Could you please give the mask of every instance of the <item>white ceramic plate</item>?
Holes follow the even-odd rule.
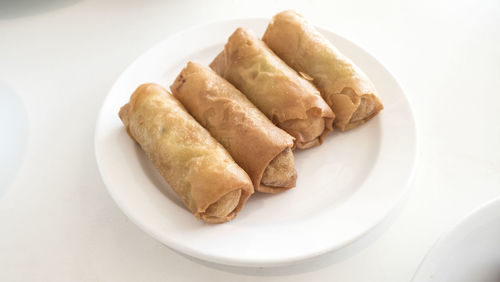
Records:
[[[414,282],[428,282],[432,281],[447,282],[496,282],[500,281],[500,197],[487,203],[474,211],[467,216],[456,226],[439,240],[426,256],[420,266],[413,279]]]
[[[173,249],[192,256],[219,263],[243,266],[264,266],[281,265],[295,262],[337,249],[359,238],[386,217],[407,189],[414,170],[417,148],[415,123],[410,105],[400,85],[385,67],[366,51],[342,37],[324,29],[319,30],[369,75],[378,89],[385,108],[378,116],[365,125],[345,133],[336,132],[328,137],[322,146],[296,153],[296,167],[299,175],[296,188],[277,195],[254,194],[234,221],[219,225],[209,225],[195,219],[159,175],[139,147],[127,135],[118,117],[119,108],[128,101],[130,95],[139,84],[146,82],[156,82],[168,87],[189,59],[207,65],[223,47],[230,34],[239,26],[251,28],[259,35],[263,34],[269,19],[242,19],[219,22],[193,28],[177,34],[163,41],[141,56],[123,72],[112,88],[102,107],[96,130],[95,145],[98,165],[104,181],[112,197],[127,216],[146,232]]]

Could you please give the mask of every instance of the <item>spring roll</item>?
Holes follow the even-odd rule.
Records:
[[[325,137],[333,128],[332,124],[334,117],[333,112],[321,97],[319,91],[310,83],[288,66],[267,47],[262,41],[258,39],[249,31],[243,28],[238,28],[230,37],[222,52],[215,59],[209,66],[235,86],[274,123],[294,137],[296,148],[304,149],[320,145]]]
[[[274,16],[269,24],[262,40],[282,59],[290,66],[306,78],[312,80],[313,84],[319,89],[323,97],[335,114],[335,127],[344,131],[363,124],[376,115],[383,107],[373,83],[369,79],[354,63],[343,55],[319,32],[299,14],[293,11],[284,11]]]
[[[138,143],[160,173],[182,200],[186,207],[197,217],[209,223],[221,223],[233,219],[253,192],[253,186],[248,176],[234,161],[229,154],[185,109],[178,101],[161,86],[154,84],[143,84],[137,88],[130,98],[129,102],[120,109],[119,115],[130,137]]]
[[[291,150],[295,139],[284,131],[277,127],[262,113],[237,89],[231,84],[208,68],[196,63],[188,62],[187,66],[184,68],[170,88],[173,94],[186,108],[191,115],[203,126],[209,131],[211,135],[225,147],[235,160],[249,175],[257,191],[268,193],[276,193],[286,190],[295,186],[297,175],[294,164],[294,158]]]

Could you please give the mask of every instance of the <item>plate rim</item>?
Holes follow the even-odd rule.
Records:
[[[311,252],[287,258],[277,259],[244,259],[232,260],[225,257],[209,254],[180,245],[174,241],[155,233],[138,220],[128,208],[122,202],[114,191],[110,187],[108,178],[104,170],[101,158],[99,154],[100,125],[101,121],[105,115],[105,109],[108,102],[111,98],[111,94],[122,76],[131,71],[133,67],[151,52],[163,45],[165,41],[171,40],[201,28],[222,23],[231,23],[237,21],[269,21],[271,18],[261,17],[231,17],[212,21],[209,21],[188,27],[173,33],[162,39],[144,51],[131,62],[127,66],[114,81],[105,98],[102,102],[98,114],[94,131],[94,152],[99,172],[108,193],[119,208],[127,217],[144,232],[169,248],[189,256],[216,263],[227,265],[247,267],[271,267],[287,265],[296,263],[347,247],[372,231],[376,227],[396,209],[398,204],[407,196],[414,180],[419,157],[420,147],[420,142],[418,132],[418,126],[411,100],[403,86],[394,74],[375,56],[362,45],[351,40],[341,34],[323,26],[314,24],[315,27],[321,32],[327,32],[341,38],[347,42],[356,46],[369,56],[389,74],[400,89],[409,107],[408,117],[414,125],[412,131],[415,137],[415,146],[408,178],[391,205],[382,212],[371,223],[364,226],[363,231],[348,239],[330,245],[324,248],[319,252]]]
[[[442,245],[450,238],[454,235],[456,231],[470,223],[476,216],[495,206],[500,206],[500,197],[496,197],[487,201],[472,209],[459,219],[450,227],[446,229],[438,235],[438,237],[428,250],[422,259],[419,263],[414,273],[411,282],[423,282],[428,280],[421,280],[422,278],[420,276],[424,275],[426,271],[430,266],[426,266],[429,260]]]

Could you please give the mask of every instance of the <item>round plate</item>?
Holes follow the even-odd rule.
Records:
[[[424,259],[414,277],[413,282],[445,281],[462,282],[496,282],[500,281],[500,197],[487,203],[474,211],[464,218],[458,225],[441,237]]]
[[[267,266],[288,264],[312,257],[344,246],[362,236],[388,215],[407,189],[415,167],[417,144],[415,123],[410,105],[400,85],[385,67],[366,51],[342,37],[324,29],[318,29],[370,76],[378,90],[385,107],[379,115],[365,125],[347,132],[335,132],[327,138],[322,146],[295,153],[298,179],[296,188],[277,195],[254,194],[234,221],[218,225],[210,225],[196,219],[182,204],[177,196],[160,176],[141,150],[126,133],[118,116],[119,108],[125,104],[136,87],[144,82],[156,82],[168,88],[189,59],[207,65],[222,49],[227,39],[238,26],[251,28],[258,35],[263,34],[269,19],[241,19],[214,23],[186,30],[163,41],[141,56],[122,73],[112,88],[102,107],[96,128],[95,145],[99,169],[111,196],[127,216],[147,233],[175,250],[196,257],[218,263],[243,266]]]

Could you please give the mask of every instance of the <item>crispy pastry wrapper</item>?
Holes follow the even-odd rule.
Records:
[[[376,115],[383,107],[373,84],[362,70],[333,46],[331,42],[320,33],[300,15],[294,11],[284,11],[274,16],[267,28],[262,40],[285,62],[306,78],[310,79],[320,91],[323,97],[335,114],[335,127],[344,130],[351,129],[364,123]]]
[[[189,113],[217,139],[228,151],[239,165],[248,173],[257,191],[268,193],[276,193],[294,187],[296,182],[296,173],[294,168],[294,174],[287,187],[270,187],[261,183],[264,171],[271,161],[283,151],[293,147],[294,138],[284,131],[277,127],[235,87],[212,70],[197,63],[189,62],[184,68],[170,88],[174,96],[185,106]]]
[[[159,85],[150,83],[139,86],[132,95],[129,102],[121,108],[119,115],[128,133],[141,147],[160,173],[182,200],[186,207],[197,217],[209,223],[221,223],[233,219],[253,192],[253,186],[248,176],[233,160],[228,152],[187,112],[180,102]],[[229,214],[221,215],[213,215],[213,211],[230,205],[235,199],[237,204],[232,206]]]
[[[327,134],[333,130],[332,122],[335,117],[332,111],[321,97],[319,91],[310,83],[287,65],[278,57],[260,40],[255,37],[248,29],[238,28],[229,38],[224,50],[215,58],[210,67],[236,87],[274,123],[296,138],[295,146],[302,149],[320,145]]]

